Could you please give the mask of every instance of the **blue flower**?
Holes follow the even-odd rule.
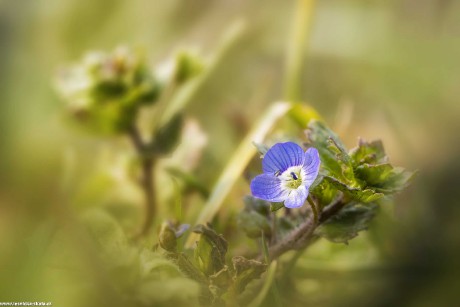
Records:
[[[262,167],[264,173],[254,178],[251,183],[251,190],[254,197],[273,202],[284,202],[285,207],[290,208],[297,208],[303,205],[309,193],[309,189],[312,184],[318,175],[320,164],[320,159],[317,149],[309,148],[305,153],[300,146],[292,142],[279,143],[270,148],[263,158]]]

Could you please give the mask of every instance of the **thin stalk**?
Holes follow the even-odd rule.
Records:
[[[147,150],[148,144],[145,144],[141,137],[137,127],[132,127],[129,131],[129,136],[135,148],[137,153],[141,160],[141,172],[140,185],[144,194],[145,204],[145,212],[143,224],[140,232],[137,236],[141,237],[146,235],[152,226],[157,209],[155,187],[153,172],[157,158]]]
[[[268,264],[270,263],[270,258],[268,248],[268,244],[266,240],[265,235],[263,231],[261,231],[261,241],[262,253],[264,257],[265,263]]]
[[[143,225],[141,231],[140,235],[145,236],[148,232],[152,226],[157,209],[155,188],[153,172],[156,159],[150,157],[146,157],[142,163],[142,170],[141,185],[144,192],[145,202],[145,216]]]
[[[275,277],[270,283],[270,292],[272,295],[275,301],[275,306],[281,306],[281,301],[280,296],[276,282],[276,281]],[[267,265],[271,263],[271,259],[269,253],[268,247],[268,243],[266,239],[263,231],[260,233],[262,234],[261,241],[265,262]]]
[[[282,275],[283,277],[282,279],[286,278],[291,275],[291,273],[295,266],[299,258],[301,257],[305,250],[305,248],[299,250],[297,250],[292,258],[287,262],[286,266]]]
[[[274,282],[276,274],[277,262],[278,261],[273,261],[270,265],[268,269],[264,284],[258,295],[255,298],[248,306],[251,307],[256,307],[261,306],[268,293],[272,287],[272,283]]]
[[[309,194],[307,200],[311,208],[314,218],[314,222],[317,224],[319,221],[318,215],[318,211],[315,203],[311,197]]]
[[[205,71],[198,76],[189,81],[169,99],[167,107],[161,115],[159,122],[159,126],[163,126],[167,123],[194,98],[198,91],[205,83],[220,64],[224,61],[225,57],[229,51],[242,36],[246,28],[245,22],[240,21],[235,21],[224,34],[216,51],[210,60]]]
[[[344,207],[346,203],[342,197],[331,204],[325,208],[321,214],[318,218],[318,223],[315,222],[314,217],[310,216],[294,230],[289,234],[281,241],[274,245],[270,247],[268,251],[269,257],[272,261],[276,259],[285,253],[291,250],[299,250],[304,248],[309,245],[314,238],[314,232],[317,227],[340,211]],[[259,260],[264,259],[260,255]]]

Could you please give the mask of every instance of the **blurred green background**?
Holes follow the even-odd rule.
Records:
[[[110,282],[99,276],[97,291],[83,282],[75,286],[75,280],[94,273],[98,266],[91,257],[92,251],[74,225],[76,212],[102,206],[128,230],[137,222],[142,199],[138,190],[129,184],[124,170],[131,152],[126,139],[94,137],[78,129],[66,119],[65,108],[53,89],[56,73],[62,66],[77,61],[88,50],[111,50],[120,44],[143,48],[151,63],[161,63],[173,52],[184,47],[193,47],[206,57],[214,53],[223,34],[237,21],[245,23],[244,31],[188,106],[186,112],[199,126],[207,141],[194,172],[210,189],[236,147],[264,109],[275,101],[282,100],[288,39],[296,6],[296,1],[221,0],[121,1],[36,0],[32,1],[1,1],[0,10],[0,301],[21,300],[53,301],[56,306],[110,305]],[[412,186],[396,199],[396,206],[385,208],[368,233],[362,234],[347,246],[323,242],[316,244],[300,259],[293,284],[281,285],[281,290],[292,294],[294,305],[328,306],[354,304],[377,306],[452,306],[457,300],[460,247],[460,203],[457,197],[460,173],[458,132],[460,128],[460,2],[449,0],[354,1],[324,0],[315,3],[302,72],[302,98],[315,107],[351,149],[359,136],[368,139],[382,138],[393,164],[420,171]],[[54,258],[79,263],[84,270],[78,277],[72,273],[53,275]],[[240,210],[242,196],[250,191],[243,178],[230,195],[229,206]],[[72,234],[59,241],[56,232],[67,227]],[[197,208],[185,222],[193,222]],[[201,200],[191,200],[190,204],[202,204]]]

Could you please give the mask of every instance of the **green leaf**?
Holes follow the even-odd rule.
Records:
[[[93,209],[85,212],[81,217],[82,222],[85,225],[91,236],[95,241],[104,255],[110,256],[110,260],[118,262],[120,254],[126,252],[129,246],[127,239],[121,227],[115,219],[105,211],[100,209]]]
[[[202,284],[208,284],[208,280],[206,276],[198,269],[195,266],[188,258],[184,253],[177,253],[179,254],[170,255],[171,257],[178,266],[181,271],[182,272],[188,277]]]
[[[365,164],[359,165],[356,169],[356,173],[359,178],[365,181],[367,185],[372,186],[377,191],[382,192],[386,194],[394,193],[400,191],[406,187],[415,175],[415,172],[410,172],[403,169],[399,167],[395,168],[390,164],[386,163],[387,164],[379,164],[375,165]]]
[[[277,203],[271,203],[270,206],[270,210],[271,212],[275,212],[283,208],[284,208],[284,203],[280,202],[275,202]]]
[[[188,52],[183,51],[178,53],[176,59],[175,82],[180,84],[185,82],[190,79],[198,75],[202,72],[204,68],[204,64],[201,58]]]
[[[368,185],[378,187],[387,181],[391,175],[393,171],[393,167],[390,163],[371,165],[366,163],[359,165],[356,169],[356,173],[359,178],[365,181]]]
[[[276,218],[276,224],[277,238],[282,238],[289,233],[296,227],[296,223],[292,220],[292,218],[284,216],[283,216]]]
[[[367,229],[371,220],[372,220],[376,213],[378,206],[374,204],[361,205],[357,204],[351,204],[340,211],[315,230],[315,234],[325,238],[330,241],[336,243],[343,243],[347,244],[349,240],[357,236],[359,232]]]
[[[135,282],[139,279],[140,270],[139,269],[140,261],[138,251],[131,247],[121,227],[113,217],[103,210],[99,209],[93,209],[85,212],[81,217],[83,223],[88,230],[96,245],[97,254],[100,258],[109,278],[115,281],[118,287],[124,291],[130,289]]]
[[[229,275],[229,271],[227,266],[224,267],[224,268],[215,274],[209,277],[211,284],[221,289],[227,289],[230,284],[231,280],[231,276]]]
[[[209,276],[214,274],[224,268],[225,264],[225,256],[227,252],[228,246],[227,242],[222,236],[217,234],[215,231],[208,227],[203,225],[197,225],[192,231],[201,235],[200,239],[197,244],[197,248],[195,250],[195,259],[198,265],[202,272]]]
[[[140,263],[141,277],[136,284],[132,285],[131,289],[137,300],[141,301],[143,306],[164,306],[172,304],[183,306],[191,304],[196,306],[198,299],[200,285],[194,281],[186,277],[182,272],[178,265],[159,254],[146,249],[140,251]]]
[[[232,261],[235,272],[235,276],[233,277],[234,281],[234,287],[236,292],[239,293],[243,292],[248,283],[255,279],[260,278],[261,274],[265,272],[267,265],[261,262],[254,260],[249,260],[241,256],[232,257]]]
[[[245,209],[248,211],[254,211],[264,216],[268,216],[269,215],[269,211],[270,203],[264,200],[253,197],[248,195],[249,196],[245,196],[243,200],[245,205]]]
[[[417,174],[417,170],[413,172],[407,171],[403,168],[399,167],[395,167],[392,172],[387,181],[386,181],[381,189],[382,191],[386,191],[397,192],[402,190],[407,187]]]
[[[169,167],[165,169],[167,170],[166,171],[173,176],[181,181],[182,181],[185,186],[185,189],[189,191],[191,190],[195,190],[199,193],[205,198],[209,198],[209,191],[206,185],[203,183],[196,177],[192,174],[187,172],[185,172],[178,168],[173,167]]]
[[[321,207],[323,207],[329,204],[334,200],[337,195],[338,190],[327,180],[322,179],[319,184],[315,185],[310,191],[311,194],[317,199],[318,203]]]
[[[154,136],[154,144],[153,144],[155,151],[160,154],[168,154],[174,150],[178,143],[180,138],[183,121],[183,118],[181,114],[178,114],[172,118],[168,123],[161,127],[156,132]]]
[[[313,119],[308,125],[307,136],[312,146],[318,150],[322,164],[322,167],[325,172],[325,174],[349,185],[354,187],[359,186],[354,177],[353,168],[350,158],[345,147],[340,140],[337,135],[322,122]]]
[[[267,217],[260,214],[254,211],[243,211],[238,215],[237,222],[239,227],[243,229],[247,236],[251,238],[259,238],[264,232],[266,236],[270,237],[272,229]]]
[[[358,187],[352,187],[345,184],[333,178],[325,175],[324,180],[328,181],[331,185],[341,191],[346,195],[352,199],[361,202],[367,203],[375,201],[383,197],[384,195],[383,193],[379,193],[372,189],[362,189]]]
[[[361,139],[360,138],[358,146],[350,150],[349,154],[355,167],[359,165],[364,163],[375,164],[380,164],[386,162],[387,158],[384,150],[383,143],[379,140],[373,141],[369,143]]]

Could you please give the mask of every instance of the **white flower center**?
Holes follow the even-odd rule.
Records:
[[[290,167],[281,174],[280,173],[279,177],[282,183],[283,188],[284,188],[292,190],[296,189],[300,186],[301,186],[303,179],[304,176],[303,171],[301,166],[294,166]]]

